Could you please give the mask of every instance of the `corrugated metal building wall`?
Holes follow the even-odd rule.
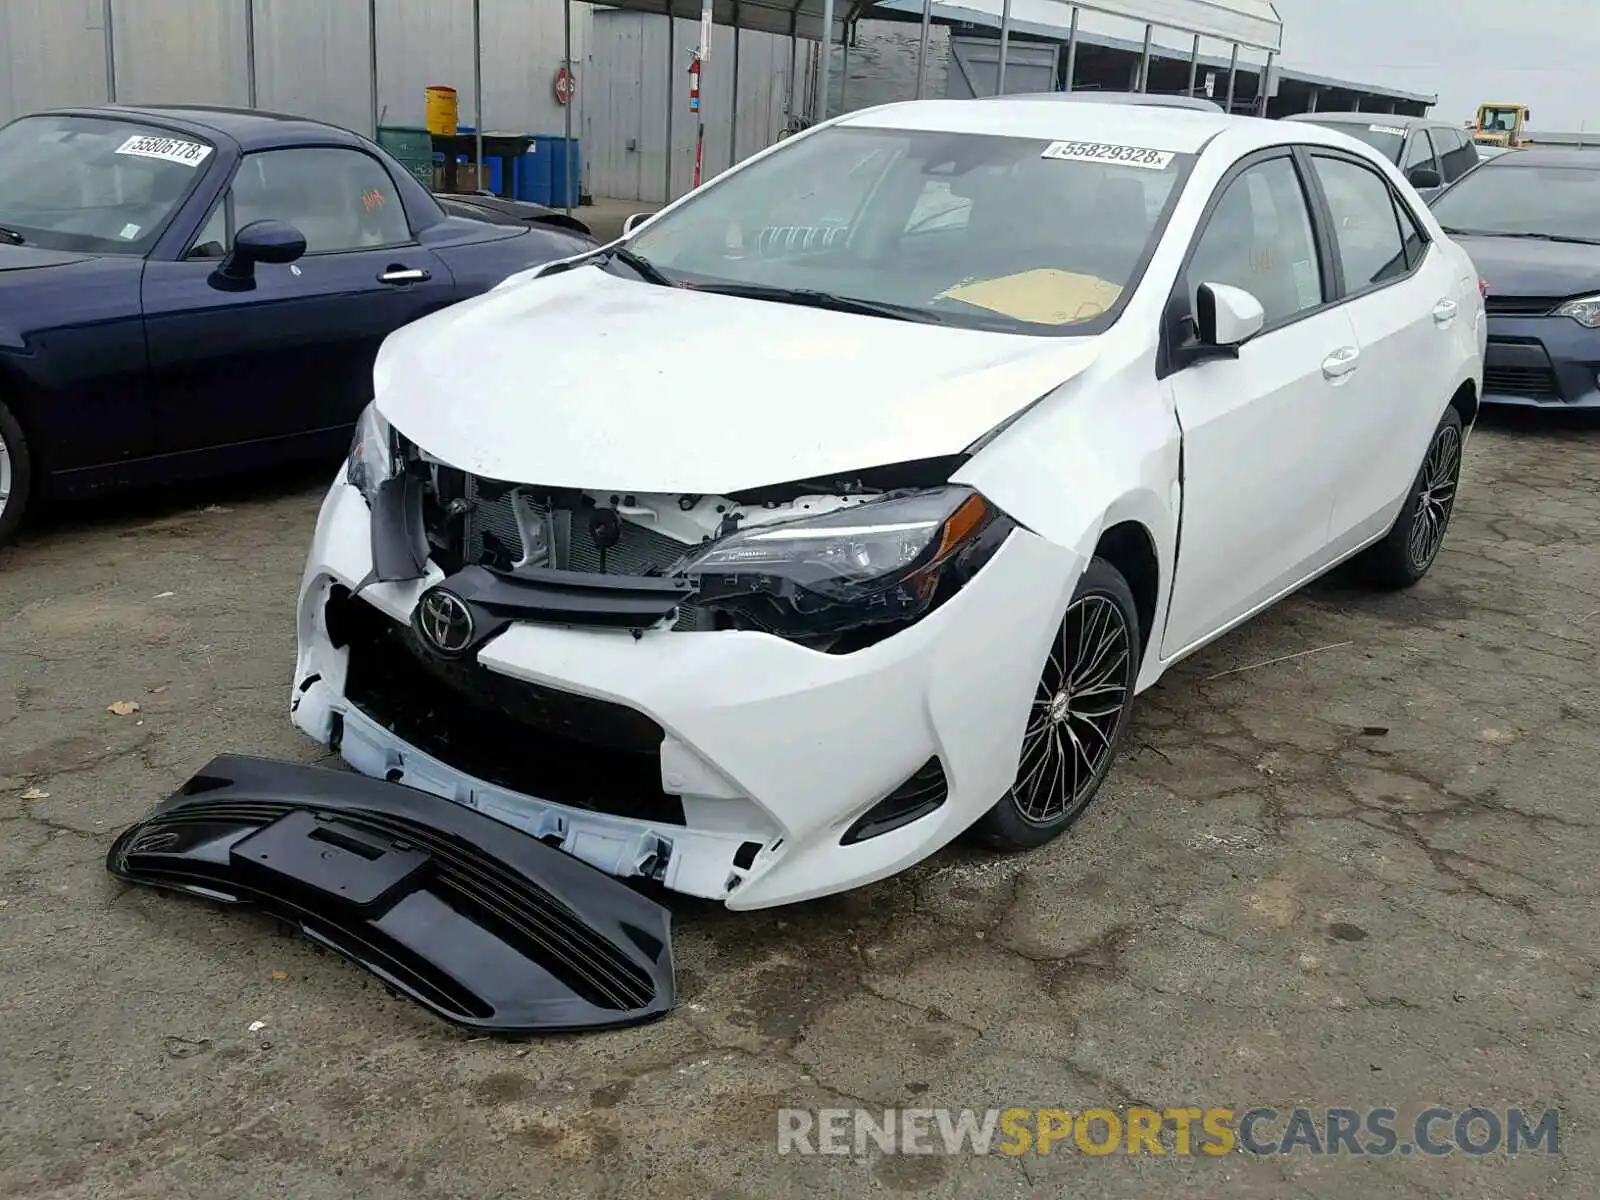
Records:
[[[698,24],[678,18],[673,36],[676,58],[669,79],[667,17],[604,9],[594,12],[594,57],[588,69],[592,82],[584,114],[585,146],[590,146],[588,182],[597,195],[661,202],[665,186],[666,108],[672,103],[672,194],[681,195],[691,187],[698,118],[687,111],[687,52],[699,39]],[[704,176],[709,177],[730,166],[730,127],[737,110],[737,155],[741,159],[773,143],[786,118],[792,57],[796,60],[802,93],[815,43],[800,41],[796,53],[788,38],[741,29],[737,106],[732,104],[733,28],[720,26],[713,29],[712,48],[702,76],[702,115],[705,121]]]
[[[248,105],[247,12],[253,12],[257,106],[311,116],[370,133],[372,127],[368,0],[252,0],[199,0],[110,0],[118,101]],[[572,52],[579,84],[573,105],[573,132],[583,139],[586,192],[659,200],[664,186],[665,107],[668,102],[667,17],[603,10],[572,4]],[[108,97],[103,0],[0,0],[0,123],[32,110],[62,105],[103,103]],[[421,125],[426,86],[443,83],[458,88],[462,123],[472,124],[474,111],[472,0],[377,0],[379,110],[383,124]],[[483,109],[485,128],[559,134],[563,129],[563,109],[554,97],[554,78],[564,52],[561,0],[481,0]],[[789,39],[745,31],[741,45],[740,157],[770,143],[782,123],[789,54]],[[692,172],[693,126],[687,107],[687,53],[698,37],[697,26],[679,20],[671,97],[674,108],[674,192],[686,190]],[[708,171],[726,166],[728,106],[707,64]],[[711,57],[717,69],[731,65],[732,30],[719,28]]]

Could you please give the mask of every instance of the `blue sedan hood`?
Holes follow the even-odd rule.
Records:
[[[1453,239],[1469,253],[1481,277],[1487,281],[1492,295],[1513,297],[1561,298],[1600,292],[1600,247],[1579,243],[1504,237],[1456,235]]]
[[[0,271],[8,271],[69,265],[93,257],[81,253],[44,249],[25,245],[16,246],[0,241]]]

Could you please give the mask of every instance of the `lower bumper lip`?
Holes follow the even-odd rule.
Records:
[[[609,1028],[647,1022],[671,1011],[675,997],[668,911],[618,881],[514,828],[463,806],[442,803],[422,792],[353,774],[253,758],[222,755],[115,841],[106,868],[119,878],[268,912],[357,964],[449,1023],[478,1032],[512,1034]]]

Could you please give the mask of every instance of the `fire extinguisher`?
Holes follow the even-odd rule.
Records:
[[[690,82],[689,95],[689,111],[698,117],[701,112],[700,100],[701,54],[697,52],[692,54],[689,69]],[[693,178],[693,187],[698,188],[701,183],[702,171],[704,127],[702,118],[697,123],[697,131]]]

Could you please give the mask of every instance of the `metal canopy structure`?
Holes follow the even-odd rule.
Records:
[[[1266,52],[1269,67],[1282,46],[1282,20],[1270,0],[963,0],[960,6],[980,22],[989,14],[1000,23],[999,80],[1003,92],[1009,37],[1014,28],[1041,35],[1070,30],[1075,41],[1080,11],[1145,24],[1144,61],[1140,71],[1141,89],[1147,78],[1154,29],[1191,35],[1197,59],[1202,36],[1232,44],[1235,64],[1240,46]],[[873,10],[875,0],[611,0],[606,7],[700,21],[704,37],[712,23],[823,42],[818,69],[816,121],[827,119],[832,45],[852,23]],[[916,72],[918,99],[924,92],[933,0],[922,0],[922,32]],[[665,195],[671,200],[672,105],[666,113],[668,146]],[[668,81],[676,81],[679,66],[673,34],[668,32]],[[731,69],[732,86],[737,96],[739,38],[735,35]],[[730,135],[730,162],[737,161],[736,135]]]
[[[1282,44],[1282,22],[1271,0],[953,0],[940,8],[963,12],[965,20],[981,24],[999,23],[999,90],[1003,93],[1009,38],[1016,31],[1045,37],[1067,32],[1069,72],[1077,38],[1080,11],[1144,24],[1145,29],[1138,90],[1146,90],[1155,29],[1192,36],[1191,90],[1202,36],[1233,45],[1229,96],[1241,46],[1266,52],[1268,74]],[[823,44],[818,67],[816,121],[827,119],[832,46],[852,24],[875,8],[875,0],[609,0],[604,7],[698,21],[704,43],[715,25],[818,41]],[[482,37],[481,0],[472,0],[473,62],[478,161],[482,162]],[[377,91],[378,0],[367,0],[372,117],[375,136],[380,116]],[[108,99],[116,101],[112,0],[100,0],[105,38]],[[923,96],[934,0],[921,0],[922,35],[918,54],[916,95]],[[249,101],[255,103],[254,0],[235,0],[244,7]],[[666,69],[670,95],[676,95],[679,76],[689,63],[679,61],[674,19],[669,28]],[[575,75],[572,54],[572,0],[564,0],[563,66]],[[666,109],[666,198],[671,201],[672,103]],[[730,67],[732,95],[738,96],[739,38],[734,36]],[[737,120],[730,123],[730,162],[737,162]],[[572,105],[565,104],[565,137],[570,155]],[[685,58],[706,59],[709,46],[685,48]],[[573,203],[570,165],[564,206],[570,214]],[[791,71],[791,109],[795,89]]]

